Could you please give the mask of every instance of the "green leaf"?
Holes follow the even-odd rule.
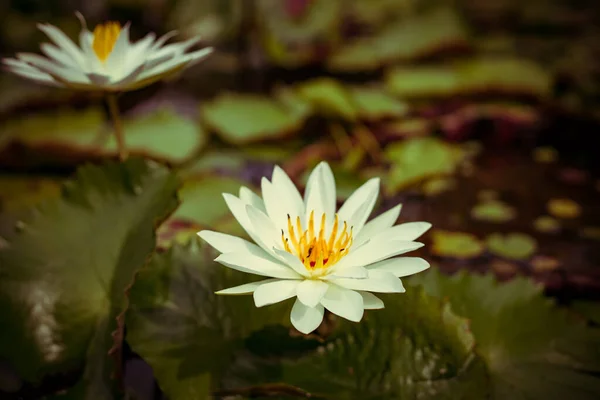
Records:
[[[177,179],[165,168],[139,159],[131,159],[124,164],[108,163],[101,166],[86,166],[79,169],[74,180],[64,187],[62,197],[44,203],[27,219],[19,223],[0,250],[0,323],[0,358],[7,360],[21,377],[35,384],[47,375],[76,371],[85,366],[83,398],[110,399],[107,383],[112,361],[108,359],[108,352],[113,344],[111,333],[119,328],[116,317],[125,307],[124,291],[131,282],[136,271],[145,264],[155,245],[155,228],[176,206]]]
[[[462,272],[450,278],[434,270],[411,277],[409,283],[422,285],[426,292],[437,297],[450,299],[454,311],[470,320],[470,326],[477,344],[476,350],[487,366],[491,380],[492,399],[591,399],[600,397],[600,332],[568,318],[568,314],[555,306],[553,302],[543,296],[543,288],[524,278],[517,278],[507,283],[500,283],[491,275],[483,276]]]
[[[361,38],[338,49],[327,61],[327,66],[332,70],[349,72],[356,71],[373,70],[398,61],[409,61],[432,55],[440,51],[455,47],[468,47],[469,45],[465,27],[454,11],[446,8],[440,8],[404,21],[396,21],[374,36]]]
[[[354,103],[358,109],[359,117],[364,120],[375,121],[381,119],[396,117],[397,118],[405,116],[409,110],[409,106],[404,102],[396,98],[385,92],[382,88],[367,86],[362,87],[357,86],[350,89],[350,94]]]
[[[0,175],[0,187],[2,190],[0,193],[0,212],[13,212],[30,207],[45,199],[55,197],[60,194],[60,179],[43,176],[33,176],[29,175],[25,176],[17,175]]]
[[[392,165],[386,180],[387,188],[390,192],[394,193],[429,178],[448,175],[452,174],[465,157],[465,152],[460,146],[448,143],[433,137],[411,139],[394,143],[385,149],[385,155]]]
[[[285,359],[280,368],[270,368],[256,363],[254,369],[237,367],[233,372],[238,374],[238,380],[243,378],[254,384],[260,381],[281,382],[302,388],[313,395],[339,399],[383,399],[396,398],[451,399],[484,398],[487,393],[486,374],[481,364],[473,354],[474,342],[466,320],[455,315],[448,304],[426,295],[419,289],[411,289],[406,294],[384,296],[385,309],[368,311],[360,324],[338,319],[339,325],[332,337],[316,350],[297,360]]]
[[[486,239],[486,244],[491,253],[511,259],[520,260],[524,260],[529,258],[534,254],[537,249],[537,241],[531,236],[521,233],[511,233],[504,235],[497,233],[489,235]]]
[[[330,78],[317,78],[300,84],[296,87],[296,91],[301,98],[312,105],[314,109],[324,116],[343,118],[347,120],[352,121],[357,118],[358,110],[349,92],[341,82]]]
[[[297,102],[290,106],[291,100],[280,98],[280,101],[266,97],[257,95],[225,93],[219,96],[214,100],[203,105],[201,109],[202,119],[208,128],[215,131],[222,139],[230,143],[238,145],[269,139],[279,138],[289,136],[300,130],[308,116],[308,107],[299,107]]]
[[[544,98],[551,94],[552,77],[540,66],[528,60],[516,58],[490,58],[475,58],[450,65],[432,66],[398,67],[388,71],[386,78],[386,88],[390,93],[405,98],[425,98],[475,94],[489,91],[510,94],[524,94]]]
[[[251,296],[218,296],[214,291],[249,282],[248,275],[228,269],[213,262],[214,255],[208,246],[202,248],[196,240],[185,246],[174,246],[168,252],[154,256],[148,266],[140,272],[130,293],[130,306],[127,316],[128,331],[127,339],[134,351],[141,355],[152,367],[161,389],[173,400],[184,400],[205,398],[230,360],[232,353],[243,345],[243,339],[251,333],[271,324],[289,324],[290,304],[284,303],[257,309]]]
[[[581,314],[585,317],[590,321],[600,326],[600,303],[596,302],[584,301],[576,301],[571,305],[572,309]]]
[[[170,108],[165,107],[148,114],[124,121],[123,127],[126,146],[131,154],[136,154],[174,164],[180,164],[191,159],[207,144],[208,137],[198,122],[180,115]],[[103,150],[113,155],[117,155],[118,151],[115,136],[111,135]]]

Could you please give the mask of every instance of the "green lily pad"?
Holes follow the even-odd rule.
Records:
[[[505,235],[498,233],[490,234],[486,239],[486,244],[490,252],[506,258],[518,260],[524,260],[529,258],[534,254],[537,249],[537,243],[535,239],[528,235],[520,233],[512,233]]]
[[[317,78],[297,85],[295,89],[299,96],[307,102],[311,104],[314,110],[326,116],[333,116],[352,121],[358,118],[358,109],[348,89],[340,82],[331,78]]]
[[[343,46],[333,53],[327,60],[327,65],[329,69],[337,71],[360,71],[377,69],[385,65],[400,61],[410,61],[434,54],[452,47],[466,47],[470,45],[464,25],[455,12],[447,8],[442,8],[399,22],[390,25],[374,36],[360,38],[355,41]]]
[[[552,215],[558,218],[564,219],[568,219],[575,218],[579,217],[581,213],[581,206],[573,200],[565,198],[555,198],[548,201],[547,206],[548,212]]]
[[[178,114],[170,108],[165,107],[148,114],[124,121],[124,134],[126,146],[131,154],[138,155],[174,164],[180,164],[192,158],[208,143],[207,134],[197,122]],[[111,135],[103,150],[116,157],[118,153],[115,136]]]
[[[507,283],[498,283],[491,273],[485,276],[461,272],[449,278],[434,268],[427,272],[415,275],[408,280],[410,284],[422,286],[428,294],[449,299],[454,311],[470,320],[470,329],[476,341],[476,353],[485,363],[490,381],[487,385],[491,392],[487,399],[545,399],[556,400],[568,398],[591,400],[600,397],[600,330],[587,328],[584,324],[571,320],[567,313],[557,307],[552,300],[543,297],[543,287],[525,278],[516,278]],[[468,398],[484,398],[482,395]]]
[[[533,224],[535,229],[540,232],[547,233],[555,233],[561,230],[561,226],[560,222],[556,219],[550,216],[540,216],[534,220]]]
[[[468,233],[447,231],[436,229],[431,232],[432,244],[432,253],[439,256],[463,259],[468,259],[478,257],[484,252],[485,248],[484,244],[475,236]]]
[[[436,196],[440,194],[451,190],[456,187],[456,180],[451,178],[434,178],[427,181],[423,184],[422,189],[423,193],[427,196]]]
[[[385,92],[382,88],[370,86],[355,86],[350,89],[350,95],[355,106],[358,110],[358,117],[363,120],[374,121],[382,119],[403,117],[408,113],[409,109],[408,104]]]
[[[0,162],[7,165],[24,166],[48,163],[69,164],[91,158],[101,157],[101,145],[106,138],[105,113],[99,108],[91,108],[82,112],[71,110],[58,110],[53,113],[39,114],[7,121],[0,128],[3,133],[0,137]],[[12,145],[24,146],[27,153],[16,152],[12,149]]]
[[[249,282],[247,275],[228,269],[213,262],[214,255],[208,247],[201,247],[196,240],[184,247],[176,245],[167,252],[153,257],[148,266],[140,272],[130,293],[130,307],[127,313],[127,339],[134,351],[142,356],[152,367],[160,388],[173,400],[203,399],[208,397],[226,367],[232,354],[243,346],[242,339],[268,325],[283,324],[289,325],[290,304],[282,303],[257,310],[250,296],[218,296],[215,291]]]
[[[401,295],[384,295],[385,308],[381,310],[367,311],[363,320],[359,324],[340,320],[332,336],[314,351],[304,351],[296,361],[286,357],[278,368],[247,359],[241,360],[231,368],[230,375],[235,376],[238,385],[227,389],[234,390],[239,386],[284,382],[309,393],[308,397],[314,396],[341,399],[421,398],[426,399],[485,398],[488,391],[486,373],[479,360],[473,357],[474,341],[469,330],[468,321],[455,315],[448,303],[443,303],[424,295],[417,287]]]
[[[28,176],[26,177],[6,175],[0,175],[0,211],[5,212],[14,212],[18,210],[28,208],[46,199],[56,197],[60,194],[60,179],[41,176],[37,177]]]
[[[258,95],[225,93],[210,102],[203,104],[201,108],[202,120],[209,129],[213,130],[224,140],[233,144],[240,145],[269,139],[273,139],[291,136],[302,128],[305,120],[308,116],[309,109],[288,108],[285,104],[274,99]]]
[[[477,94],[483,92],[495,92],[525,94],[543,98],[550,94],[552,81],[551,76],[540,66],[526,60],[514,58],[474,58],[450,65],[434,66],[396,67],[387,72],[386,79],[386,88],[390,93],[405,98],[432,98],[460,95]]]
[[[414,138],[391,144],[385,150],[385,155],[392,165],[386,180],[389,190],[394,193],[430,178],[452,174],[463,159],[464,154],[460,146],[431,137]]]
[[[166,168],[133,158],[123,164],[109,163],[99,166],[86,166],[79,169],[74,180],[65,186],[63,197],[46,201],[26,219],[19,223],[19,228],[5,238],[6,245],[0,248],[0,261],[2,277],[0,284],[0,357],[11,365],[21,378],[36,384],[49,374],[61,374],[85,368],[74,399],[110,399],[110,376],[114,366],[108,355],[113,343],[112,332],[118,341],[123,329],[122,320],[116,318],[126,307],[125,290],[132,281],[136,271],[145,264],[155,245],[154,229],[176,206],[177,180]]]
[[[471,211],[471,217],[478,220],[501,223],[503,222],[507,222],[515,218],[516,212],[514,208],[505,203],[498,200],[490,200],[477,204]]]

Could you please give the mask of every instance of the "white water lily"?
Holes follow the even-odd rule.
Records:
[[[38,28],[46,34],[54,44],[42,43],[41,50],[47,57],[30,53],[20,53],[15,57],[2,60],[8,70],[22,77],[47,85],[83,90],[96,90],[108,92],[116,92],[132,90],[146,86],[195,63],[209,54],[213,49],[207,48],[187,53],[190,48],[199,42],[200,38],[196,37],[180,43],[164,44],[177,33],[170,32],[157,39],[154,33],[150,33],[142,39],[134,43],[130,41],[129,23],[122,27],[116,22],[110,22],[96,26],[93,32],[88,31],[84,18],[78,13],[82,28],[77,46],[61,29],[49,24],[39,24]]]
[[[427,222],[414,222],[394,225],[400,213],[401,204],[367,222],[376,202],[379,191],[379,178],[373,178],[356,190],[336,213],[336,188],[333,174],[328,164],[323,161],[311,172],[303,198],[291,180],[281,168],[275,167],[271,181],[262,178],[262,198],[243,186],[238,197],[224,193],[225,200],[233,214],[255,243],[234,236],[206,230],[197,234],[221,253],[215,260],[229,268],[271,278],[219,291],[217,294],[253,294],[255,305],[261,307],[296,297],[291,313],[291,322],[296,329],[306,334],[316,329],[322,321],[325,309],[341,317],[357,322],[361,321],[365,309],[379,309],[384,307],[383,301],[371,293],[405,293],[400,277],[417,273],[430,267],[422,258],[397,256],[422,247],[422,243],[414,241],[432,226]]]

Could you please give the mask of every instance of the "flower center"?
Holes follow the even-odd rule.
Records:
[[[325,269],[333,265],[348,253],[353,241],[352,232],[353,228],[348,229],[347,223],[344,220],[342,229],[339,233],[339,216],[336,214],[329,237],[325,237],[326,215],[322,213],[320,228],[317,235],[315,231],[315,226],[314,211],[312,211],[307,224],[307,229],[303,229],[301,222],[300,217],[296,218],[295,225],[288,214],[287,227],[287,235],[282,228],[282,241],[286,251],[297,256],[308,270],[312,272],[318,269]]]
[[[94,30],[93,35],[93,41],[92,46],[99,60],[103,62],[108,58],[112,51],[121,31],[120,23],[111,21],[104,24],[97,25]]]

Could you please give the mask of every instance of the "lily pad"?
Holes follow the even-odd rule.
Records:
[[[105,113],[99,108],[91,108],[85,111],[59,110],[53,113],[39,114],[8,121],[0,127],[3,133],[0,137],[0,162],[5,165],[22,166],[50,163],[63,164],[69,164],[90,158],[101,157],[101,146],[106,137]],[[13,146],[25,147],[26,153],[15,151]]]
[[[344,399],[376,399],[399,398],[448,399],[478,397],[485,398],[488,391],[485,370],[479,360],[473,356],[474,342],[469,330],[468,321],[455,315],[449,304],[424,296],[420,289],[415,288],[402,295],[384,296],[385,309],[368,312],[359,324],[340,321],[332,336],[313,352],[304,351],[302,356],[296,360],[285,358],[279,368],[269,367],[256,362],[243,368],[248,361],[239,361],[230,374],[234,376],[239,386],[250,384],[284,382],[313,396]]]
[[[555,233],[561,230],[561,225],[559,221],[554,218],[550,216],[540,216],[534,220],[533,224],[535,229],[540,232],[547,233]]]
[[[440,8],[415,17],[391,24],[375,35],[370,37],[363,37],[340,48],[327,59],[327,65],[329,69],[337,71],[358,71],[373,70],[398,61],[409,61],[432,55],[450,48],[464,48],[470,46],[466,30],[461,20],[453,10],[446,8]]]
[[[291,136],[301,129],[309,113],[308,109],[289,108],[283,103],[271,98],[257,95],[225,93],[220,95],[216,99],[202,105],[201,110],[202,119],[208,128],[215,131],[223,140],[233,144],[240,145],[254,142]]]
[[[331,78],[318,78],[299,84],[295,89],[299,96],[307,102],[311,104],[314,110],[326,116],[335,116],[346,120],[353,121],[357,119],[359,110],[357,104],[355,104],[354,99],[349,90],[340,82]]]
[[[515,218],[516,214],[516,210],[514,208],[503,202],[498,200],[490,200],[477,204],[471,211],[471,217],[478,220],[498,223],[507,222]]]
[[[206,145],[208,139],[206,133],[198,122],[178,114],[172,109],[168,107],[164,107],[151,113],[124,121],[124,134],[126,146],[131,153],[174,164],[180,164],[192,158]],[[115,136],[111,135],[104,148],[109,154],[117,156],[118,152]]]
[[[439,256],[446,257],[451,257],[461,259],[468,259],[478,257],[484,252],[485,248],[484,244],[474,235],[468,233],[460,232],[447,231],[436,229],[431,232],[432,244],[432,253]]]
[[[548,201],[547,206],[548,212],[552,215],[558,218],[564,219],[568,219],[575,218],[579,217],[581,213],[581,206],[573,200],[565,198],[556,198]]]
[[[422,189],[423,193],[427,196],[436,196],[444,192],[454,189],[456,186],[456,180],[451,178],[434,178],[429,180],[424,183]]]
[[[74,399],[110,399],[111,386],[110,377],[114,364],[107,356],[113,344],[112,332],[119,339],[123,329],[122,320],[116,317],[126,308],[125,291],[137,270],[145,264],[155,245],[154,229],[177,205],[176,192],[177,180],[166,168],[133,158],[123,164],[109,163],[99,166],[87,166],[79,169],[74,180],[65,186],[62,197],[45,202],[6,239],[7,245],[0,249],[1,280],[0,285],[0,344],[0,357],[8,362],[23,379],[36,384],[49,374],[63,374],[85,368]]]
[[[530,258],[534,254],[537,249],[537,241],[531,236],[521,233],[512,233],[505,235],[498,233],[490,234],[486,239],[486,245],[491,253],[510,259],[519,260],[525,260]]]
[[[392,165],[386,180],[389,190],[394,193],[429,178],[448,175],[452,174],[463,159],[464,154],[460,146],[445,142],[439,139],[431,137],[415,138],[391,144],[385,150],[385,155]]]
[[[387,93],[381,88],[370,86],[355,86],[350,89],[350,95],[355,106],[358,110],[358,115],[361,120],[376,121],[382,119],[403,117],[408,113],[409,109],[408,104]]]
[[[14,212],[18,210],[28,208],[46,199],[56,197],[61,193],[60,179],[41,176],[37,177],[28,176],[26,177],[6,175],[0,175],[0,211],[5,212]]]
[[[231,355],[243,345],[242,340],[252,333],[268,325],[289,324],[290,304],[284,303],[257,309],[251,298],[244,296],[218,296],[215,291],[249,282],[247,275],[223,267],[213,262],[214,254],[207,248],[201,247],[197,241],[192,241],[186,246],[175,246],[165,253],[155,255],[146,268],[140,272],[130,293],[130,307],[127,313],[127,339],[134,351],[142,356],[152,367],[160,388],[173,400],[183,400],[207,398],[211,392],[219,387],[213,387],[229,362]]]
[[[433,98],[475,94],[491,92],[499,92],[505,94],[524,94],[542,98],[547,97],[551,91],[551,78],[544,69],[528,60],[513,58],[474,58],[470,60],[458,62],[451,65],[432,66],[399,67],[389,70],[386,76],[386,87],[389,92],[403,98]]]
[[[600,330],[589,328],[575,320],[570,319],[568,314],[556,306],[553,301],[544,297],[542,287],[525,278],[516,278],[507,283],[499,283],[492,274],[485,275],[471,274],[463,271],[449,278],[432,268],[428,272],[415,275],[409,279],[409,283],[422,286],[427,293],[436,297],[450,299],[453,310],[471,321],[470,329],[477,343],[476,352],[484,361],[489,375],[488,387],[491,392],[487,398],[500,400],[507,399],[543,399],[558,400],[568,398],[591,400],[600,397],[600,352]]]

